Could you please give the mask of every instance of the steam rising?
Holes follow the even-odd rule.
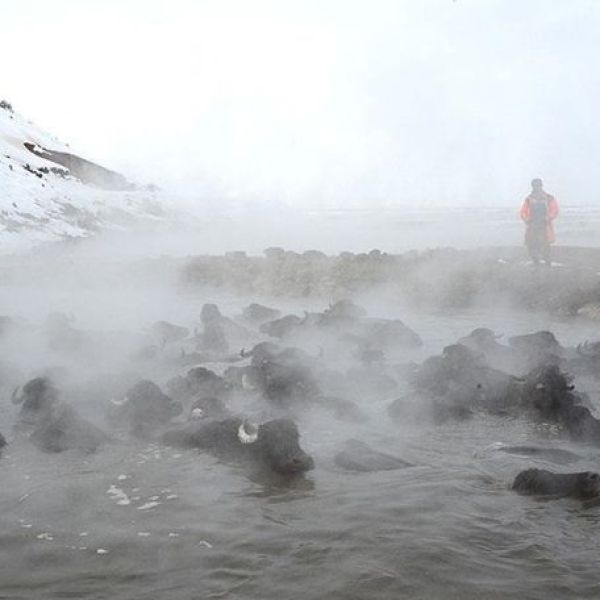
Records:
[[[325,3],[253,3],[252,9],[240,0],[216,3],[178,0],[166,6],[134,0],[77,6],[66,0],[51,4],[33,1],[6,6],[0,29],[0,45],[4,57],[18,53],[20,60],[7,61],[2,78],[14,104],[66,139],[82,153],[135,178],[186,191],[188,203],[203,212],[207,206],[238,206],[370,207],[446,205],[511,205],[524,195],[524,183],[540,175],[559,198],[575,204],[589,203],[596,189],[589,175],[595,165],[597,130],[595,115],[600,74],[595,67],[596,36],[600,12],[593,1],[512,3],[430,0],[425,2]],[[57,61],[68,55],[70,69],[25,69],[22,64],[34,64],[48,47]],[[37,93],[41,88],[64,91],[50,95]]]

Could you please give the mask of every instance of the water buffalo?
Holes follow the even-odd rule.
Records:
[[[242,318],[248,321],[258,323],[274,320],[280,317],[281,311],[256,303],[252,303],[242,311]]]
[[[518,372],[522,370],[522,366],[519,359],[519,352],[515,349],[497,342],[502,336],[495,334],[491,329],[485,328],[476,328],[468,335],[459,339],[457,343],[466,346],[477,354],[485,356],[488,363],[498,369],[510,372]]]
[[[522,365],[521,372],[525,373],[530,370],[537,367],[551,364],[560,365],[565,356],[565,349],[557,340],[553,333],[549,331],[540,331],[530,334],[510,337],[508,341],[510,346],[518,351],[520,364]]]
[[[230,414],[222,400],[215,397],[201,397],[194,402],[191,407],[189,416],[189,420],[210,419],[222,419],[226,417]]]
[[[286,362],[280,362],[273,360],[264,360],[258,369],[258,375],[257,382],[260,390],[265,398],[271,403],[284,408],[293,408],[311,402],[321,395],[321,391],[316,379],[309,368],[301,364],[290,364]]]
[[[35,426],[39,420],[42,420],[48,416],[54,407],[59,404],[59,392],[48,377],[39,377],[31,380],[24,385],[22,389],[16,388],[13,393],[12,398],[13,403],[21,406],[18,418],[18,426],[22,427]]]
[[[123,402],[117,403],[116,408],[111,417],[111,421],[127,424],[132,434],[141,437],[145,437],[151,434],[161,427],[169,423],[171,419],[181,414],[183,409],[179,402],[175,402],[161,391],[160,387],[151,381],[147,380],[140,380],[127,391]]]
[[[288,419],[276,419],[257,426],[249,425],[239,418],[233,417],[227,419],[197,424],[192,424],[183,429],[168,431],[163,437],[163,442],[173,447],[196,448],[208,451],[225,460],[233,460],[248,463],[257,468],[271,470],[279,474],[288,475],[298,474],[313,469],[314,463],[313,458],[303,451],[299,444],[299,434],[295,423]]]
[[[100,429],[80,416],[74,408],[66,404],[61,400],[59,391],[48,378],[40,377],[32,380],[24,385],[20,393],[16,389],[13,395],[13,402],[21,405],[18,421],[18,429],[30,431],[29,438],[39,449],[49,452],[59,452],[70,449],[78,449],[86,451],[93,451],[109,438]]]
[[[201,318],[203,325],[203,333],[197,337],[197,343],[198,349],[218,354],[224,355],[229,352],[229,344],[227,340],[224,328],[221,322],[221,315],[216,305],[208,304],[203,306]]]
[[[167,344],[183,340],[183,339],[187,338],[190,332],[188,328],[175,325],[165,321],[158,321],[152,325],[151,330],[152,335],[162,347],[166,346]]]
[[[555,365],[536,368],[527,375],[522,398],[524,407],[528,408],[536,417],[561,425],[574,440],[600,444],[600,421],[594,417],[588,408],[582,404],[587,398],[575,390],[571,377],[564,373]]]
[[[94,425],[80,416],[74,408],[65,404],[60,404],[52,410],[48,416],[37,424],[29,438],[39,449],[48,452],[60,452],[73,449],[81,450],[87,452],[92,452],[109,439],[107,435]]]
[[[380,452],[372,449],[365,443],[355,439],[350,439],[345,442],[343,450],[335,455],[334,460],[335,464],[339,467],[347,470],[361,472],[370,472],[386,470],[395,470],[413,466],[412,464],[392,455]]]
[[[212,371],[203,367],[196,367],[189,370],[185,377],[178,376],[171,379],[167,382],[166,386],[168,394],[174,399],[181,402],[186,402],[198,397],[211,397],[226,398],[230,393],[232,389],[232,384]]]
[[[561,474],[541,469],[532,468],[521,472],[515,478],[512,489],[522,494],[547,496],[562,497],[570,496],[580,499],[590,499],[600,496],[600,475],[590,471],[575,473]]]
[[[303,324],[303,320],[298,316],[290,314],[280,318],[263,323],[259,328],[260,332],[275,338],[283,338],[289,336]]]
[[[600,342],[596,341],[591,343],[587,341],[582,344],[579,344],[576,349],[576,354],[568,360],[568,370],[580,375],[596,377],[600,377]]]
[[[412,376],[410,381],[420,390],[456,408],[460,406],[467,410],[482,410],[495,414],[513,414],[520,410],[523,385],[519,379],[506,373],[489,367],[484,356],[459,343],[444,348],[441,356],[430,357]]]

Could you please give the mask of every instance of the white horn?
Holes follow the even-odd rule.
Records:
[[[239,441],[243,444],[251,444],[257,441],[258,435],[258,427],[254,424],[243,422],[240,426],[238,430],[238,437]]]
[[[119,400],[112,398],[111,397],[110,403],[116,406],[122,406],[127,403],[129,399],[128,398],[126,395],[123,399]]]
[[[204,411],[201,408],[197,407],[193,409],[192,409],[190,417],[195,420],[198,419],[202,419],[204,415]]]

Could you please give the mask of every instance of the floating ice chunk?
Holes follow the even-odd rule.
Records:
[[[36,537],[41,540],[53,541],[54,538],[53,538],[52,534],[48,532],[43,532],[45,533],[38,534]]]
[[[180,536],[179,535],[178,533],[170,532],[168,535],[168,537],[172,538],[176,538]]]
[[[152,501],[150,502],[148,502],[138,507],[138,510],[145,510],[153,508],[159,505],[160,503],[161,502]]]
[[[139,532],[136,534],[140,537],[148,537],[152,534],[149,532]]]
[[[122,505],[130,505],[130,500],[127,495],[122,489],[118,488],[112,483],[110,487],[106,493],[111,496],[112,500],[116,500],[117,504]]]
[[[120,481],[126,480],[127,479],[127,475],[123,474],[121,474],[116,478]]]
[[[98,548],[96,551],[97,554],[100,555],[104,555],[108,554],[108,550],[102,548]]]
[[[201,540],[197,545],[199,546],[203,546],[207,548],[213,548],[213,547],[209,542],[205,540]]]
[[[178,498],[178,495],[176,494],[170,494],[166,496],[166,500],[170,500]]]

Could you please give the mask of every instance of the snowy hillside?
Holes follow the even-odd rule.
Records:
[[[88,236],[96,232],[109,229],[127,229],[143,222],[159,222],[167,219],[164,202],[154,189],[136,187],[120,175],[76,155],[70,148],[22,117],[3,100],[0,104],[0,248],[2,253],[29,248],[37,243],[75,237]]]

